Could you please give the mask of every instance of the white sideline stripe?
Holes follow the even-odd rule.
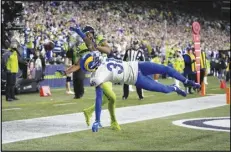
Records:
[[[61,134],[87,130],[91,129],[91,127],[87,127],[85,123],[85,119],[83,113],[76,113],[72,114],[60,115],[53,116],[30,119],[12,121],[2,122],[2,144],[15,142],[25,140],[38,138],[51,136]],[[222,95],[210,96],[181,100],[176,101],[159,103],[153,104],[148,104],[136,106],[117,108],[116,111],[117,119],[120,124],[123,124],[140,121],[169,116],[191,112],[206,109],[222,106],[226,105],[225,94],[220,94]],[[109,114],[107,109],[102,111],[101,118],[102,125],[106,127],[110,125],[110,119]],[[94,113],[91,121],[92,123],[94,119]],[[102,129],[99,131],[103,131]]]
[[[3,111],[16,110],[20,110],[22,108],[12,108],[8,109],[2,109],[2,111]]]

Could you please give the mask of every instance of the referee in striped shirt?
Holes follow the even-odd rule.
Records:
[[[131,48],[127,49],[124,56],[123,61],[143,61],[145,60],[143,51],[140,47],[139,42],[140,41],[137,40],[133,41]],[[129,85],[125,84],[124,83],[123,90],[123,95],[122,99],[125,100],[128,98],[129,94]],[[136,86],[136,90],[140,100],[144,99],[143,98],[142,88],[141,90],[141,88],[137,88]]]

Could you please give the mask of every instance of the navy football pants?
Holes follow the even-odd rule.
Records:
[[[138,65],[139,71],[137,81],[135,85],[139,88],[142,88],[149,91],[153,91],[157,92],[168,93],[175,91],[175,90],[174,86],[170,86],[161,84],[162,83],[157,82],[147,75],[158,74],[166,74],[182,82],[186,82],[186,78],[174,69],[168,66],[163,66],[165,65],[158,64],[151,62],[139,62]]]

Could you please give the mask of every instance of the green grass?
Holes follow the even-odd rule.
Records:
[[[65,95],[65,89],[51,89],[52,95],[51,97],[40,97],[38,93],[17,95],[20,100],[13,102],[6,102],[4,96],[2,96],[2,121],[6,121],[24,119],[34,118],[39,117],[57,115],[66,114],[80,112],[85,108],[93,104],[95,95],[94,94],[94,87],[86,87],[85,96],[81,99],[73,99],[72,95]],[[186,98],[179,96],[175,93],[167,94],[145,91],[144,92],[145,100],[139,101],[136,92],[130,92],[129,98],[125,101],[121,100],[122,96],[122,86],[115,85],[113,88],[117,96],[117,100],[116,107],[124,107],[129,106],[146,104],[177,100],[184,99]],[[219,82],[216,78],[212,77],[208,77],[209,84],[206,90],[207,94],[223,94],[225,91],[219,88]],[[161,78],[160,82],[167,84],[171,84],[175,81],[171,79],[163,80]],[[187,98],[194,98],[200,96],[199,94],[195,93],[192,95],[188,95]],[[62,104],[65,103],[74,103],[69,105],[59,106],[54,106],[57,104]],[[4,111],[4,109],[9,109],[12,108],[22,108],[19,110],[14,110]],[[103,109],[108,108],[106,104]]]
[[[42,151],[55,150],[67,151],[74,150],[120,150],[188,150],[192,150],[197,151],[202,150],[206,151],[211,150],[230,151],[230,133],[226,132],[219,132],[213,131],[199,130],[172,125],[172,121],[183,119],[191,118],[208,117],[215,117],[230,116],[230,106],[223,106],[221,107],[194,112],[172,116],[133,123],[121,125],[122,129],[121,131],[113,131],[109,128],[105,128],[101,129],[99,133],[93,133],[89,130],[78,132],[59,135],[49,137],[17,142],[15,143],[3,144],[2,147],[3,150],[44,150]]]

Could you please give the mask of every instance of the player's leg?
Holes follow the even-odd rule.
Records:
[[[199,86],[200,88],[200,85],[194,82],[190,81],[187,81],[189,80],[185,78],[182,74],[178,72],[174,69],[168,66],[163,66],[165,65],[158,64],[151,62],[139,62],[138,67],[139,65],[139,70],[140,70],[142,74],[146,76],[146,75],[159,74],[167,74],[172,77],[180,81],[185,84],[193,86],[198,88]]]
[[[151,78],[147,76],[145,76],[141,73],[139,72],[136,84],[135,84],[137,87],[145,89],[145,90],[158,92],[167,93],[176,92],[181,95],[183,96],[187,96],[186,95],[185,91],[184,91],[180,89],[176,86],[172,85],[164,85],[158,82],[157,82]]]
[[[90,126],[90,120],[94,111],[95,111],[95,104],[94,104],[88,108],[84,109],[83,111],[87,125],[88,126]],[[107,103],[108,103],[107,97],[104,95],[103,94],[102,105],[102,106],[106,104]]]
[[[125,100],[128,98],[129,92],[129,85],[125,84],[123,86],[123,95],[122,99]]]
[[[200,69],[200,84],[204,83],[205,71],[207,69]]]
[[[95,111],[95,104],[94,104],[88,108],[84,109],[83,111],[87,125],[89,126],[90,124],[90,120],[94,111]],[[104,91],[108,89],[112,89],[112,86],[111,88],[110,83],[106,82],[106,84],[102,86],[103,92],[102,106],[108,103],[108,99],[105,94]]]
[[[136,91],[139,97],[139,100],[143,100],[143,93],[141,88],[136,87]]]
[[[190,73],[188,76],[189,81],[190,80],[194,80],[195,79],[194,76],[195,74],[194,73]],[[188,92],[189,94],[193,94],[192,89],[192,87],[190,85],[188,88]]]
[[[113,90],[112,89],[112,84],[111,82],[107,82],[102,84],[103,94],[107,97],[108,101],[108,108],[111,119],[111,128],[114,130],[121,130],[121,129],[118,123],[117,122],[115,114],[116,100],[116,96]]]
[[[111,82],[107,82],[103,84],[102,83],[103,95],[103,99],[102,106],[106,104],[107,102],[108,104],[108,109],[110,114],[111,120],[111,125],[112,129],[119,130],[120,130],[120,126],[118,124],[116,120],[115,113],[115,106],[116,96],[112,89],[112,84]],[[93,105],[88,108],[83,110],[85,116],[86,122],[89,127],[90,123],[90,119],[95,109],[95,104]]]

